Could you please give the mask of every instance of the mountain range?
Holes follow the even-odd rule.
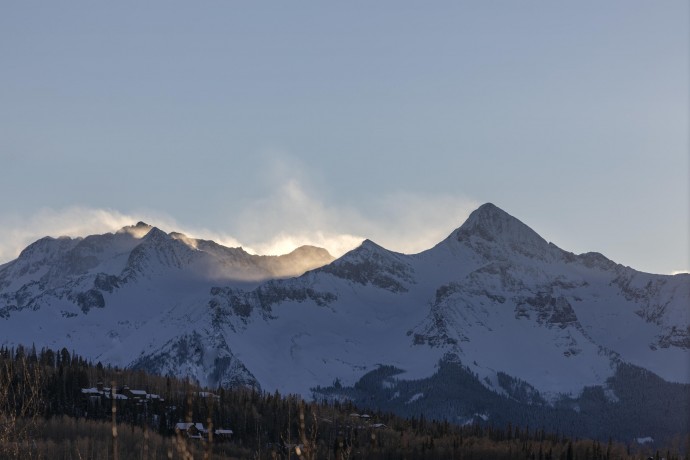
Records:
[[[17,259],[0,266],[0,344],[72,349],[96,362],[143,369],[160,374],[186,376],[211,387],[243,385],[313,398],[352,400],[363,406],[395,411],[404,415],[442,418],[457,423],[528,423],[578,435],[626,438],[653,436],[667,441],[690,430],[690,274],[666,275],[643,273],[616,263],[597,253],[573,254],[548,242],[522,222],[490,203],[476,209],[465,223],[432,248],[413,255],[392,252],[368,240],[336,260],[324,249],[306,246],[282,256],[256,256],[243,250],[160,230],[141,222],[113,233],[76,238],[44,238],[28,246]]]

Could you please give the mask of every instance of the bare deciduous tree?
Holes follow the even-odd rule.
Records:
[[[307,430],[305,412],[305,404],[303,400],[300,400],[299,405],[299,431],[301,446],[297,451],[298,456],[307,460],[315,460],[317,456],[318,447],[317,443],[318,421],[314,405],[310,405],[311,423],[309,430]]]
[[[42,375],[37,361],[30,361],[22,354],[19,358],[14,360],[10,357],[0,357],[0,456],[4,455],[10,457],[18,458],[21,444],[28,440],[40,411],[42,386],[41,381]]]

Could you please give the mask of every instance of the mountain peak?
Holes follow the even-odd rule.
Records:
[[[285,255],[316,257],[322,258],[327,261],[329,262],[335,259],[333,257],[326,249],[311,245],[302,245]]]
[[[364,239],[360,245],[352,250],[348,254],[365,254],[369,255],[376,254],[384,256],[384,257],[401,255],[399,253],[390,250],[380,245],[369,239]]]
[[[339,258],[335,260],[335,263],[349,263],[354,261],[358,261],[372,257],[384,257],[393,256],[397,253],[388,250],[369,239],[364,239],[360,245],[349,251]]]
[[[491,203],[487,203],[474,210],[465,222],[453,235],[458,241],[471,243],[477,239],[494,244],[505,245],[524,253],[534,254],[543,252],[550,245],[533,230],[522,222]]]
[[[517,221],[517,219],[507,213],[492,203],[485,203],[472,212],[463,226],[480,224],[485,226],[488,224],[492,226],[502,225],[513,220]]]
[[[144,239],[149,240],[157,241],[162,240],[172,240],[173,238],[165,232],[157,227],[151,227],[150,225]]]
[[[360,245],[360,247],[374,249],[379,250],[384,249],[386,249],[369,239],[364,239]]]
[[[117,231],[117,233],[127,233],[137,238],[141,238],[147,234],[153,227],[150,225],[142,221],[140,221],[134,225],[126,226]]]

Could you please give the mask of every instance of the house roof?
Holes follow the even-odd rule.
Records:
[[[90,394],[95,395],[99,395],[102,393],[95,388],[82,388],[81,391],[82,394]]]
[[[202,423],[179,422],[175,424],[175,428],[181,430],[179,431],[184,431],[188,430],[193,426],[199,431],[205,431],[205,429]]]

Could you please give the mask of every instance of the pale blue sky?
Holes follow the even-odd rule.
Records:
[[[471,209],[489,200],[526,223],[547,239],[572,252],[599,251],[616,261],[646,271],[666,273],[690,268],[689,255],[689,3],[684,0],[656,1],[542,1],[366,2],[203,2],[158,1],[136,2],[4,2],[0,8],[0,260],[8,260],[27,241],[44,234],[92,232],[141,217],[165,228],[242,244],[261,252],[304,242],[330,244],[335,252],[364,236],[392,249],[410,252],[426,248],[461,224]]]

